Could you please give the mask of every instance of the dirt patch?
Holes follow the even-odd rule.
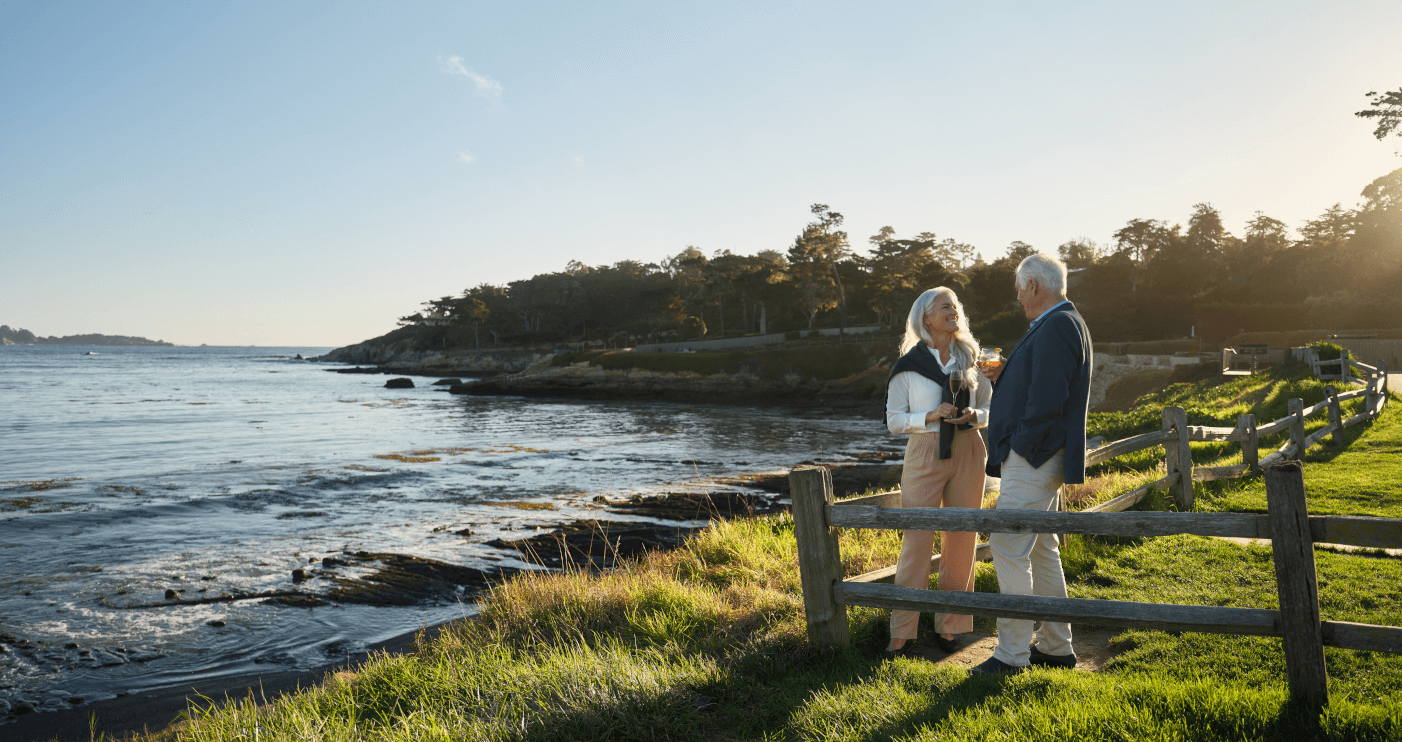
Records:
[[[976,631],[959,637],[963,644],[956,652],[947,655],[931,642],[918,640],[914,646],[919,655],[930,662],[954,664],[967,669],[980,664],[990,658],[997,646],[996,636],[989,633]],[[1086,672],[1099,672],[1117,653],[1111,646],[1111,641],[1121,633],[1120,629],[1086,626],[1073,626],[1073,646],[1078,660],[1076,670]]]

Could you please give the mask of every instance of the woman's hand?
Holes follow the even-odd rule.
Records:
[[[949,422],[957,425],[972,422],[977,417],[973,409],[965,408],[962,412],[959,417],[946,420]]]
[[[959,414],[959,410],[954,405],[947,403],[941,403],[936,409],[927,413],[925,419],[925,424],[928,426],[941,420],[951,418]]]

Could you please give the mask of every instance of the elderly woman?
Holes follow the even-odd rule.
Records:
[[[893,368],[888,384],[886,421],[891,434],[909,434],[901,483],[903,507],[981,507],[987,454],[977,429],[987,424],[992,385],[975,367],[980,348],[969,332],[967,318],[953,290],[943,287],[926,290],[912,305],[901,345],[902,355]],[[939,589],[969,591],[973,588],[975,532],[940,532]],[[934,532],[905,530],[895,580],[897,585],[925,589],[929,583]],[[908,653],[907,643],[916,637],[919,612],[892,610],[888,654]],[[947,653],[956,650],[955,635],[972,631],[971,615],[935,614],[936,643]]]

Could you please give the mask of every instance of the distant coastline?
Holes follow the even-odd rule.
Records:
[[[39,337],[26,329],[13,329],[6,325],[0,325],[0,345],[97,345],[120,346],[161,346],[174,347],[174,343],[137,337],[94,334],[73,335],[62,337]]]

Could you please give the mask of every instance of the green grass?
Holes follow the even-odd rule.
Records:
[[[261,707],[247,701],[193,712],[191,721],[163,736],[191,740],[917,740],[1386,740],[1402,738],[1402,658],[1387,654],[1327,649],[1331,704],[1321,717],[1308,717],[1289,704],[1280,639],[1126,630],[1113,641],[1118,652],[1099,673],[1040,670],[1005,678],[972,677],[956,666],[882,657],[887,612],[850,607],[851,649],[814,649],[806,637],[791,518],[783,515],[718,523],[673,552],[653,553],[607,574],[529,573],[495,588],[476,619],[455,623],[410,655],[379,657],[316,688]],[[1063,555],[1071,592],[1076,597],[1270,608],[1276,603],[1270,548],[1181,535],[1143,540],[1073,537]],[[1380,421],[1351,430],[1352,447],[1312,454],[1305,468],[1311,503],[1367,504],[1390,513],[1402,500],[1391,455],[1402,443],[1398,407],[1392,404]],[[1402,561],[1385,555],[1316,551],[1323,618],[1402,626]],[[1166,390],[1153,405],[1182,401],[1207,414],[1234,415],[1232,405],[1268,412],[1288,395],[1311,393],[1308,379],[1263,376],[1244,381]],[[840,538],[844,571],[850,576],[893,563],[900,546],[895,532],[846,530]],[[1203,503],[1220,508],[1249,501],[1249,481],[1236,490],[1205,491]],[[997,590],[991,565],[980,564],[976,589]],[[1151,464],[1119,477],[1153,476]]]

